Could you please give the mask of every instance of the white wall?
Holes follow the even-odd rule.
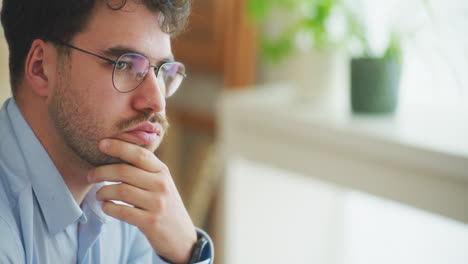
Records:
[[[468,263],[468,225],[415,208],[359,192],[349,190],[318,181],[310,177],[274,168],[255,162],[238,159],[228,167],[226,207],[227,237],[224,264],[281,264],[285,263],[302,264],[396,264],[464,264]]]

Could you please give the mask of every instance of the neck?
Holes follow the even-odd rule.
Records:
[[[75,200],[80,206],[92,185],[87,180],[87,173],[93,167],[78,157],[68,146],[61,135],[58,134],[49,117],[47,109],[44,99],[32,96],[35,98],[22,98],[17,100],[18,106],[26,120],[54,163]],[[27,104],[21,102],[28,102]]]

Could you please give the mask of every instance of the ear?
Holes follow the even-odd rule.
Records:
[[[56,55],[55,50],[51,45],[46,43],[43,40],[35,39],[32,44],[25,62],[25,78],[31,89],[33,93],[39,96],[43,97],[47,97],[50,93],[50,89],[49,81],[51,76],[48,75],[52,73],[52,67],[54,67],[56,59]]]

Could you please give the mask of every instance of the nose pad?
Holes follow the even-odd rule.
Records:
[[[140,95],[136,98],[140,98],[136,102],[135,107],[146,112],[159,112],[164,111],[166,103],[165,95],[161,89],[161,84],[160,80],[156,77],[156,73],[153,69],[151,74],[151,70],[146,74],[139,73],[135,76],[143,79],[139,89],[135,92]]]
[[[145,78],[145,74],[141,72],[138,72],[136,75],[136,79],[139,81],[141,81]]]

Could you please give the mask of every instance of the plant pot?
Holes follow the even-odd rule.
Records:
[[[396,56],[388,56],[381,58],[354,58],[351,62],[351,104],[353,112],[366,113],[391,113],[395,111],[398,105],[399,87],[401,68],[401,64]]]
[[[292,85],[294,89],[294,99],[296,103],[306,105],[312,105],[336,108],[345,108],[349,107],[348,102],[349,92],[349,59],[344,51],[340,50],[310,50],[306,51],[299,51],[291,56],[286,60],[279,64],[267,64],[262,66],[263,82],[282,82],[286,81]]]

